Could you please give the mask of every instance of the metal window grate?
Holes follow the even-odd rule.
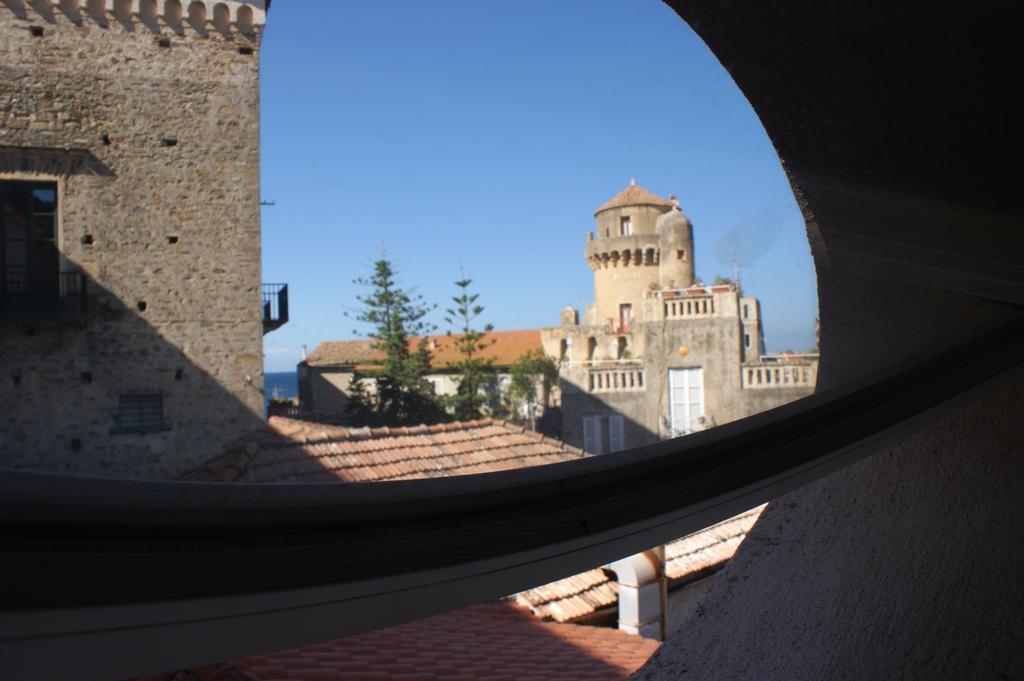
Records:
[[[164,428],[162,395],[123,395],[119,397],[117,430],[124,431],[141,431],[159,429]]]

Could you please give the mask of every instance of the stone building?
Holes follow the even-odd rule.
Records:
[[[739,419],[810,394],[816,382],[817,359],[809,356],[771,356],[764,353],[763,323],[758,299],[744,295],[734,284],[705,286],[695,284],[693,227],[674,197],[665,200],[631,181],[628,187],[595,211],[596,229],[587,236],[583,257],[594,274],[595,301],[581,316],[570,306],[561,311],[560,327],[542,329],[545,352],[561,360],[562,439],[597,454],[632,447]]]
[[[266,8],[264,1],[114,0],[5,0],[0,7],[0,404],[0,463],[6,467],[124,476],[170,477],[190,468],[260,421],[263,409],[262,334],[287,319],[287,290],[275,287],[261,300],[260,268],[258,55]]]

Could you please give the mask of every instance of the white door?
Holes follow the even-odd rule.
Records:
[[[669,369],[669,397],[671,426],[673,435],[682,435],[697,429],[697,418],[704,414],[703,383],[702,368]]]

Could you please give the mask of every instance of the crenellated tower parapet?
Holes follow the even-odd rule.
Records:
[[[90,21],[105,27],[111,21],[134,25],[136,21],[154,32],[160,32],[165,28],[180,34],[188,30],[202,34],[212,31],[227,35],[234,33],[253,36],[266,24],[266,0],[4,0],[4,5],[21,18],[27,18],[29,11],[49,20],[57,12],[78,25]]]
[[[588,266],[593,271],[604,269],[622,267],[657,267],[660,261],[659,239],[657,235],[645,234],[590,240],[586,244],[584,256]],[[657,276],[656,269],[653,274]]]

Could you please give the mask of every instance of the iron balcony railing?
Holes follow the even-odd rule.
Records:
[[[74,270],[46,275],[20,270],[4,270],[0,290],[0,324],[32,324],[66,326],[79,326],[85,324],[87,307],[85,274]]]
[[[288,322],[289,318],[288,295],[288,285],[277,283],[263,283],[262,288],[262,321],[264,334],[279,328]]]

